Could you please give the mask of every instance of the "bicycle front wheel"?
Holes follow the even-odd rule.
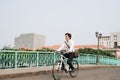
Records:
[[[62,76],[63,70],[61,70],[62,63],[60,62],[62,61],[57,60],[59,61],[57,61],[53,64],[52,75],[54,79],[55,80],[60,80]]]
[[[78,73],[79,69],[79,66],[77,60],[73,60],[72,63],[75,69],[72,73],[71,70],[69,73],[71,77],[76,77]]]

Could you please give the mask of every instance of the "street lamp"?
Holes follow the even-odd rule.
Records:
[[[98,51],[96,60],[96,64],[100,64],[99,59],[99,39],[101,38],[102,34],[98,32],[95,32],[96,37],[98,42],[97,43],[97,51]]]

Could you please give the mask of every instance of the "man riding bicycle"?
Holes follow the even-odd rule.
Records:
[[[65,41],[63,45],[58,49],[56,50],[58,51],[65,50],[66,52],[66,53],[62,55],[65,56],[67,59],[68,57],[67,63],[69,66],[71,70],[71,72],[75,70],[73,66],[72,61],[74,57],[74,53],[73,55],[74,49],[74,42],[75,41],[71,40],[72,36],[70,33],[65,33]],[[66,71],[64,64],[62,62],[62,70],[65,70]]]

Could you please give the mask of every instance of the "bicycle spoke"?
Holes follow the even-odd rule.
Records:
[[[73,60],[72,63],[75,69],[74,70],[69,72],[71,77],[76,77],[78,73],[79,69],[79,66],[76,60]]]
[[[52,74],[54,79],[55,80],[60,80],[61,76],[62,76],[62,72],[63,72],[61,69],[61,65],[60,61],[57,61],[53,66]]]

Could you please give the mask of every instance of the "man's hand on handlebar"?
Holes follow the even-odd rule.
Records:
[[[67,54],[71,53],[69,52],[71,51],[66,51]]]

